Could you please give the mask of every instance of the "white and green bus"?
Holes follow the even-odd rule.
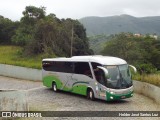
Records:
[[[93,100],[96,98],[109,101],[114,100],[116,100],[128,98],[133,96],[133,86],[131,78],[131,73],[129,69],[129,66],[131,66],[136,72],[136,68],[134,66],[130,65],[128,65],[126,61],[117,57],[101,56],[97,55],[99,56],[76,56],[69,58],[51,58],[43,59],[42,62],[42,73],[43,85],[51,88],[56,92],[57,90],[61,90],[87,96],[87,98]]]

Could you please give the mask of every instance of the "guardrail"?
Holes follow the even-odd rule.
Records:
[[[2,64],[0,64],[0,75],[11,77],[22,79],[37,81],[42,81],[42,74],[41,70],[29,68],[22,67],[10,65]],[[133,83],[134,87],[134,91],[138,93],[142,94],[149,97],[154,100],[159,104],[160,104],[160,88],[158,87],[147,83],[134,80]]]

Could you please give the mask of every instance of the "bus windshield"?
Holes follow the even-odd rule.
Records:
[[[127,88],[131,86],[132,86],[131,74],[130,73],[129,67],[126,63],[125,65],[109,66],[102,66],[105,67],[108,71],[108,75],[109,76],[105,77],[106,84],[107,82],[106,87],[116,89],[122,89]]]

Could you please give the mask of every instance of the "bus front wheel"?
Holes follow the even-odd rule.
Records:
[[[95,99],[93,90],[91,89],[90,88],[87,92],[87,98],[93,100]]]
[[[52,88],[54,92],[57,92],[57,86],[55,82],[52,83]]]

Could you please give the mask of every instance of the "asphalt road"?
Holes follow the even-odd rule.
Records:
[[[85,96],[82,96],[65,92],[60,91],[55,93],[50,89],[46,87],[43,86],[41,82],[36,82],[25,80],[21,80],[13,78],[6,77],[0,76],[0,89],[12,89],[25,90],[28,94],[28,100],[29,110],[34,111],[160,111],[160,105],[157,105],[154,101],[149,98],[142,95],[138,94],[135,93],[133,97],[128,99],[120,100],[121,101],[108,102],[100,100],[92,101],[88,100]],[[148,120],[152,119],[156,119],[158,120],[158,118],[152,118],[144,117],[146,118],[139,117],[135,118],[131,118],[137,120],[137,119],[141,120],[144,119],[144,120],[148,119]],[[61,118],[64,119],[81,119],[79,118]],[[93,118],[82,118],[85,119],[98,119],[95,117]],[[111,118],[114,119],[120,119],[118,118]],[[122,119],[128,119],[126,118],[119,118]],[[101,117],[101,119],[106,119],[102,117]],[[60,119],[58,118],[54,118],[55,119]],[[52,118],[50,118],[50,119],[54,119]]]

